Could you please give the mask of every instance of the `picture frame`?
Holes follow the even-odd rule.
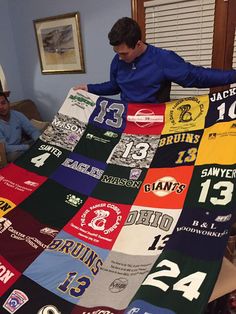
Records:
[[[83,50],[81,37],[80,20],[79,12],[70,13],[56,16],[33,20],[35,32],[41,69],[42,74],[85,73]]]

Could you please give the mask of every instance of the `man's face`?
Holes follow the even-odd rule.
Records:
[[[4,96],[0,96],[0,116],[5,117],[7,117],[10,111],[10,105],[8,101],[6,100]]]
[[[129,48],[125,43],[119,44],[121,45],[113,46],[114,53],[115,52],[119,55],[119,59],[125,61],[123,62],[129,63],[133,62],[135,58],[136,59],[139,56],[140,52],[139,45],[139,41],[134,48]]]

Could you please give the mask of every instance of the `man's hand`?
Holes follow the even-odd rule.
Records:
[[[86,84],[80,84],[82,85],[78,85],[74,87],[73,86],[73,90],[77,90],[80,89],[85,91],[88,92],[88,88]]]

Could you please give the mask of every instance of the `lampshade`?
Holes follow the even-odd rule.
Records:
[[[10,91],[9,90],[6,79],[3,69],[0,63],[0,91],[6,92]]]

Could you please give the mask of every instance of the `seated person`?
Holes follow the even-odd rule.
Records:
[[[18,157],[24,152],[29,149],[30,146],[36,141],[40,134],[39,130],[34,127],[25,115],[17,111],[10,109],[10,104],[5,93],[0,91],[0,142],[4,142],[7,156],[7,161],[9,162],[13,161]],[[28,135],[32,139],[28,141],[23,143],[22,142],[22,136],[23,132]]]

